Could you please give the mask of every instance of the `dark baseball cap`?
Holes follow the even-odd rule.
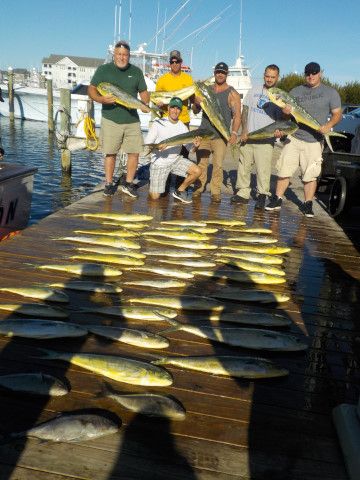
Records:
[[[183,104],[182,100],[178,97],[172,97],[169,103],[169,107],[176,107],[182,110]]]
[[[0,87],[0,102],[4,102],[4,100],[2,96],[2,91]]]
[[[305,67],[304,71],[305,75],[314,74],[316,74],[320,72],[321,70],[321,68],[319,64],[315,62],[309,62]]]
[[[182,59],[180,51],[176,50],[172,50],[170,53],[169,57],[170,61],[174,58],[182,62]]]
[[[228,65],[224,62],[220,62],[215,66],[214,71],[217,72],[222,72],[227,74],[229,70],[229,69]]]

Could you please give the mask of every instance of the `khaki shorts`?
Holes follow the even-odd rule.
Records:
[[[140,127],[140,122],[125,124],[119,124],[102,117],[101,124],[100,140],[102,152],[107,155],[117,154],[120,149],[121,149],[123,153],[141,153],[143,150],[143,139]]]
[[[322,160],[322,155],[323,145],[319,142],[306,142],[291,136],[288,137],[289,142],[284,147],[277,164],[278,171],[277,173],[279,178],[289,178],[293,176],[298,168],[300,167],[303,182],[308,182],[315,181],[319,176],[321,172]]]

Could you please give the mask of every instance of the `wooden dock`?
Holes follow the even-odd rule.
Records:
[[[192,480],[233,480],[346,480],[347,474],[331,417],[332,408],[341,403],[356,403],[359,395],[359,361],[360,269],[358,236],[353,243],[334,220],[316,203],[314,220],[305,218],[296,205],[300,190],[292,185],[291,200],[285,202],[280,213],[255,212],[253,200],[248,207],[231,205],[226,195],[221,204],[211,204],[206,193],[199,202],[184,206],[167,197],[158,203],[148,203],[146,187],[140,190],[140,197],[136,202],[117,193],[113,198],[104,198],[99,191],[43,220],[13,239],[0,243],[1,274],[0,287],[69,280],[74,276],[35,269],[36,265],[67,262],[67,258],[74,253],[74,244],[54,238],[71,234],[78,228],[96,228],[96,223],[71,216],[76,213],[100,212],[148,213],[154,216],[153,226],[166,219],[241,219],[252,225],[270,227],[279,240],[293,248],[286,256],[285,266],[287,283],[270,290],[289,293],[292,300],[275,308],[255,305],[251,308],[284,312],[292,321],[291,332],[306,339],[310,347],[304,352],[259,354],[290,370],[289,377],[250,381],[188,371],[167,366],[174,379],[172,387],[145,389],[173,395],[182,402],[187,412],[185,421],[172,421],[133,414],[109,400],[96,398],[104,379],[100,376],[60,361],[45,361],[34,358],[37,346],[73,352],[87,352],[120,355],[149,360],[149,351],[93,337],[44,341],[0,338],[0,373],[42,371],[67,379],[71,386],[70,395],[50,399],[6,394],[0,396],[0,426],[2,434],[26,430],[60,412],[98,408],[109,410],[122,419],[120,433],[79,444],[42,442],[32,438],[20,439],[0,446],[0,480],[121,480]],[[119,296],[68,291],[71,300],[68,308],[72,322],[120,325],[124,323],[110,317],[78,312],[90,302],[100,305],[120,304],[128,295],[141,296],[159,292],[125,287]],[[183,332],[168,333],[171,345],[165,352],[155,351],[165,355],[237,354],[254,355],[258,353],[214,343]],[[215,281],[196,276],[186,289],[175,293],[211,295]],[[143,327],[155,332],[165,328],[165,324],[130,321],[128,325]],[[1,303],[35,302],[15,295],[1,293]],[[141,392],[144,388],[109,381],[118,391]],[[139,277],[140,274],[125,272],[118,282]],[[226,235],[220,231],[215,242],[221,245]],[[10,314],[1,311],[0,319],[11,318]],[[250,307],[240,303],[232,303],[233,308]],[[183,314],[178,318],[185,322],[190,320]],[[350,228],[358,233],[358,224]],[[148,256],[147,263],[155,263]],[[239,284],[239,289],[250,288]]]

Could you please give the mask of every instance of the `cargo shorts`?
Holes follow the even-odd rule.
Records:
[[[141,153],[143,150],[143,139],[140,126],[140,122],[138,122],[127,124],[119,124],[105,118],[102,118],[101,122],[100,141],[102,152],[107,155],[117,154],[121,148],[123,153]]]
[[[154,193],[160,194],[165,192],[167,179],[171,173],[185,178],[187,175],[189,168],[195,164],[193,162],[180,156],[178,158],[170,163],[166,164],[155,161],[150,164],[150,181],[149,192]]]
[[[323,144],[320,142],[308,142],[289,136],[289,142],[284,147],[277,164],[278,171],[277,173],[279,178],[289,178],[293,176],[298,168],[300,167],[302,177],[302,181],[306,183],[317,180],[321,173]]]

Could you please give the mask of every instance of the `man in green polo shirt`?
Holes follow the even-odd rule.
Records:
[[[88,94],[91,99],[102,104],[101,138],[102,150],[105,155],[105,172],[106,182],[103,195],[111,196],[115,193],[116,188],[113,182],[113,177],[115,166],[116,156],[120,149],[127,154],[127,167],[126,182],[120,187],[123,192],[133,198],[137,197],[133,182],[137,170],[139,155],[143,148],[143,141],[140,126],[140,120],[136,109],[129,109],[116,103],[113,95],[101,96],[96,87],[101,82],[108,82],[120,88],[136,98],[138,93],[142,101],[148,105],[150,97],[142,71],[137,67],[129,63],[130,53],[130,46],[124,41],[118,41],[114,49],[113,62],[102,65],[97,68],[88,88]]]

